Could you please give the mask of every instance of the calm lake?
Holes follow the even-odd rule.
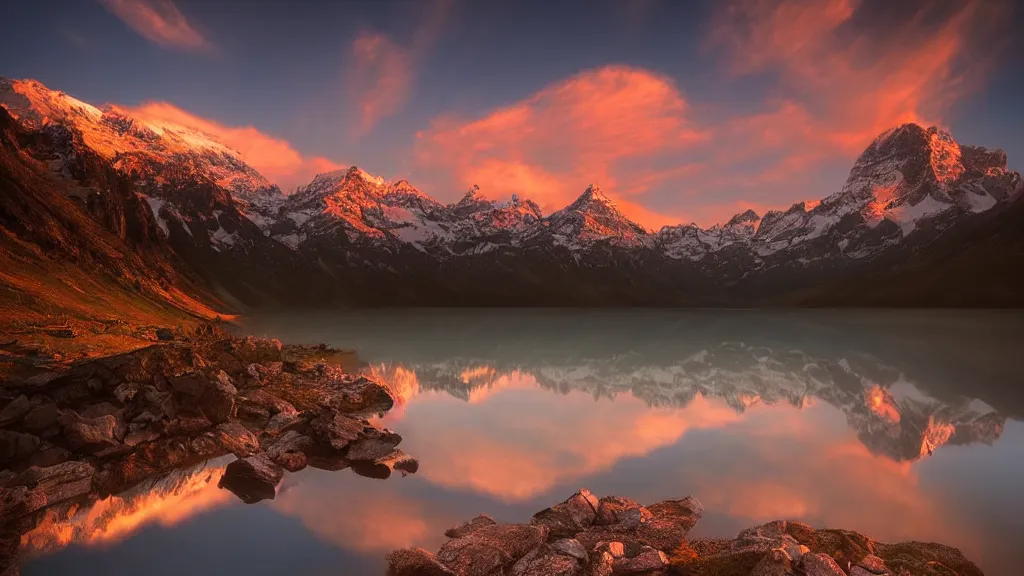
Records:
[[[643,503],[693,494],[707,510],[690,537],[732,537],[743,528],[776,519],[800,519],[816,526],[854,529],[882,541],[929,540],[957,546],[989,575],[1019,575],[1024,557],[1024,314],[1015,312],[863,311],[752,312],[744,311],[396,310],[348,313],[308,312],[246,318],[237,331],[299,343],[320,343],[356,350],[364,371],[391,384],[403,400],[379,421],[404,436],[401,448],[421,461],[417,474],[379,479],[309,468],[286,476],[275,499],[248,506],[216,485],[228,457],[104,501],[69,518],[52,518],[23,539],[25,574],[359,575],[384,573],[383,555],[394,548],[414,546],[437,550],[446,528],[484,512],[501,521],[528,521],[532,514],[585,486],[598,495],[626,495]]]

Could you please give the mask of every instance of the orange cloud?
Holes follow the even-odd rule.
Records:
[[[242,159],[269,180],[279,185],[287,193],[296,186],[308,183],[318,173],[339,169],[343,166],[325,158],[304,156],[294,149],[288,141],[268,135],[251,126],[235,127],[224,125],[213,120],[202,118],[166,102],[151,102],[126,110],[131,114],[149,123],[177,125],[203,133],[221,144],[238,152]]]
[[[951,105],[962,96],[967,86],[981,83],[967,80],[966,74],[978,74],[985,69],[974,48],[981,32],[992,28],[1006,3],[975,0],[937,4],[916,4],[911,14],[881,14],[876,6],[849,0],[763,2],[758,0],[743,0],[721,5],[710,40],[713,46],[724,46],[728,52],[730,69],[735,73],[775,72],[780,80],[777,89],[788,97],[757,115],[733,119],[730,129],[749,136],[742,153],[758,155],[778,150],[780,158],[761,173],[753,175],[752,183],[773,182],[799,172],[817,160],[832,157],[851,158],[860,153],[878,134],[901,123],[942,124]],[[736,154],[731,147],[722,154]],[[897,28],[886,21],[900,22]]]
[[[839,177],[822,166],[845,167],[880,133],[903,122],[944,125],[950,108],[970,86],[979,85],[991,59],[982,42],[998,24],[1006,4],[1002,1],[964,0],[890,8],[854,0],[784,1],[740,0],[718,4],[707,46],[726,57],[727,83],[737,75],[761,74],[769,83],[762,102],[749,113],[730,114],[713,103],[690,103],[671,79],[646,69],[606,65],[551,84],[533,95],[477,118],[439,117],[416,137],[415,162],[441,196],[478,184],[485,194],[500,198],[516,193],[536,200],[547,212],[564,207],[591,182],[597,182],[634,219],[651,228],[695,218],[704,226],[727,220],[738,201],[779,210],[808,197],[820,198],[840,188]]]
[[[359,135],[367,133],[382,119],[393,115],[399,111],[407,100],[412,86],[413,70],[413,58],[410,50],[396,44],[383,34],[364,30],[355,39],[352,49],[355,77],[353,86],[360,109]]]
[[[647,187],[634,185],[639,174],[651,175],[651,164],[660,157],[686,149],[706,137],[687,117],[688,104],[670,79],[649,71],[625,66],[609,66],[585,72],[552,84],[528,98],[474,120],[447,117],[436,119],[427,131],[417,133],[416,160],[421,166],[448,171],[453,189],[462,189],[477,183],[487,195],[505,199],[515,192],[538,202],[547,212],[562,207],[580,194],[587,185],[596,181],[616,201],[645,191]],[[671,218],[646,210],[633,210],[649,226]]]
[[[211,45],[205,37],[197,31],[171,0],[99,0],[109,11],[146,39],[165,47],[188,50],[208,49]]]

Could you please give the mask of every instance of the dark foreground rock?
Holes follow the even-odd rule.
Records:
[[[172,338],[134,352],[83,362],[64,371],[38,374],[0,384],[0,534],[23,534],[41,521],[49,506],[79,506],[123,492],[146,481],[229,454],[238,458],[227,466],[219,484],[248,503],[273,498],[285,471],[295,472],[311,464],[337,471],[351,466],[356,473],[375,478],[387,478],[397,469],[403,476],[419,469],[417,461],[397,448],[402,438],[393,432],[376,428],[362,416],[390,408],[395,401],[388,387],[362,376],[345,373],[338,361],[346,355],[325,346],[289,346],[272,339],[232,337],[207,324],[192,334],[171,334]],[[17,564],[0,553],[0,567]]]
[[[530,525],[500,525],[488,516],[479,516],[444,532],[450,539],[435,555],[421,549],[396,550],[387,556],[389,576],[435,575],[590,576],[667,575],[714,576],[980,576],[983,572],[954,548],[934,543],[909,542],[896,544],[879,543],[857,532],[828,529],[818,530],[799,522],[777,521],[743,530],[733,539],[686,541],[686,536],[700,518],[704,509],[695,498],[671,499],[643,506],[628,498],[613,496],[596,499],[588,490],[581,490],[564,501],[535,514]]]

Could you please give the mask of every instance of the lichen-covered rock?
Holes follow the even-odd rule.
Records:
[[[794,570],[791,559],[787,553],[780,549],[775,549],[768,552],[754,568],[750,573],[750,576],[794,576]]]
[[[607,552],[602,551],[590,554],[588,561],[584,568],[583,572],[584,576],[612,576],[614,563],[614,558]]]
[[[702,516],[704,509],[702,504],[695,498],[689,496],[682,499],[661,501],[645,507],[655,519],[669,521],[678,524],[688,531],[697,523]]]
[[[95,418],[84,418],[72,411],[67,411],[58,420],[61,425],[68,448],[73,451],[92,452],[98,452],[117,443],[115,432],[117,421],[113,415],[106,415]]]
[[[28,458],[39,448],[41,441],[39,438],[33,435],[5,430],[0,430],[0,466],[5,467],[12,463]]]
[[[36,405],[25,395],[20,395],[5,406],[0,412],[0,426],[8,426],[18,422]]]
[[[583,562],[587,561],[588,556],[587,552],[580,542],[574,539],[559,539],[550,543],[551,548],[559,553],[573,557]]]
[[[323,409],[310,423],[310,428],[315,438],[337,451],[343,450],[362,435],[364,425],[362,421],[332,409]]]
[[[276,486],[283,476],[283,470],[265,454],[261,453],[242,459],[236,460],[228,464],[218,486],[227,489],[236,495],[245,503],[253,503],[268,499],[273,499],[276,495]]]
[[[344,456],[351,461],[373,461],[385,457],[395,449],[402,440],[401,436],[387,429],[365,428],[362,437],[352,442]]]
[[[620,558],[613,561],[613,573],[617,576],[624,576],[645,574],[666,568],[668,565],[668,559],[664,552],[651,548],[647,548],[635,557],[629,558]]]
[[[393,394],[385,385],[365,377],[361,376],[354,380],[335,387],[327,397],[325,403],[338,410],[348,413],[364,413],[381,412],[389,410],[394,406],[395,400]]]
[[[8,483],[9,486],[24,486],[41,499],[42,506],[47,506],[89,494],[92,488],[92,482],[96,469],[91,465],[84,462],[65,462],[57,465],[43,468],[33,466],[21,473],[13,480]]]
[[[237,391],[230,378],[224,371],[220,371],[213,382],[207,387],[201,398],[201,409],[203,414],[215,424],[226,422],[235,415],[235,399]]]
[[[487,515],[480,515],[470,520],[448,529],[444,533],[447,538],[460,538],[466,536],[483,527],[497,525],[496,521],[491,517]]]
[[[576,576],[582,573],[582,563],[576,558],[563,554],[547,545],[542,545],[528,553],[516,562],[509,572],[511,576]]]
[[[619,523],[620,519],[619,516],[623,511],[641,507],[638,503],[630,498],[618,496],[607,496],[599,499],[599,503],[594,525],[609,525]]]
[[[277,464],[290,472],[295,472],[308,466],[306,453],[312,450],[315,445],[312,439],[294,431],[289,431],[270,443],[266,450],[267,456]]]
[[[570,538],[591,526],[594,522],[599,504],[597,499],[589,490],[583,489],[571,496],[564,502],[541,511],[534,515],[530,523],[546,526],[552,538]]]
[[[826,554],[818,553],[805,554],[800,562],[805,576],[846,576],[846,574],[836,562],[831,557]]]
[[[456,573],[441,564],[433,554],[425,550],[418,549],[401,549],[393,551],[387,555],[386,560],[388,564],[387,576],[456,576]]]
[[[259,451],[259,441],[253,433],[236,421],[222,423],[215,428],[216,438],[220,445],[230,452],[240,458],[247,457],[256,453]]]
[[[22,426],[26,429],[32,431],[41,431],[54,425],[57,421],[60,415],[60,411],[55,402],[44,402],[34,407],[25,414],[22,421]]]
[[[461,575],[470,576],[500,574],[529,552],[544,543],[548,535],[547,527],[534,525],[495,525],[482,527],[466,536],[450,540],[442,546],[437,555],[438,560]]]
[[[875,547],[877,556],[884,560],[886,567],[895,574],[907,573],[912,574],[940,575],[947,573],[957,576],[982,576],[982,571],[972,562],[966,558],[958,549],[938,543],[906,542],[893,544],[876,543]]]

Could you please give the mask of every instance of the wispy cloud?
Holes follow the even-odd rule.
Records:
[[[205,50],[211,47],[210,43],[188,20],[171,0],[98,0],[105,8],[146,39],[163,47],[182,50]]]
[[[358,100],[360,111],[360,121],[358,133],[363,134],[370,132],[379,121],[396,113],[403,107],[408,98],[413,78],[413,58],[410,50],[396,44],[382,33],[365,30],[358,34],[352,46],[354,73],[352,86]]]
[[[166,102],[147,102],[138,107],[126,109],[130,114],[147,121],[165,122],[195,130],[211,137],[218,142],[237,151],[243,160],[271,181],[279,185],[286,193],[298,186],[309,182],[316,174],[342,168],[340,164],[319,156],[305,156],[296,151],[288,141],[265,134],[253,126],[227,126],[214,120],[200,117]]]
[[[357,137],[370,133],[379,122],[400,112],[408,101],[414,84],[418,61],[431,51],[452,9],[453,0],[424,1],[421,6],[426,8],[407,45],[400,44],[382,32],[366,28],[358,33],[351,47],[351,70],[347,82],[353,101],[357,103],[359,119],[353,132]]]

